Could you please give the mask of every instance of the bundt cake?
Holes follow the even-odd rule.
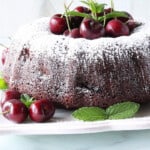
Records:
[[[53,34],[49,29],[50,19],[49,17],[45,17],[24,26],[15,34],[9,48],[3,69],[3,76],[11,89],[15,89],[21,93],[25,93],[37,99],[51,99],[53,102],[66,108],[78,108],[84,106],[94,106],[107,107],[117,102],[132,101],[141,103],[150,101],[150,22],[143,22],[140,26],[136,27],[132,33],[128,36],[110,37],[102,37],[91,40],[88,38],[73,38],[69,36]]]

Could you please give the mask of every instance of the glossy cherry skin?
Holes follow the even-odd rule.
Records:
[[[89,39],[95,39],[101,37],[103,37],[105,34],[105,30],[102,25],[103,24],[99,24],[101,23],[94,21],[93,19],[89,19],[87,18],[83,20],[80,26],[80,33],[82,37]]]
[[[28,115],[28,108],[20,101],[16,99],[12,99],[4,103],[3,107],[2,105],[2,110],[3,116],[9,120],[14,122],[17,123],[21,123],[25,121],[27,119]]]
[[[12,99],[18,99],[19,101],[21,94],[17,91],[8,89],[8,90],[5,91],[3,97],[2,95],[1,103],[1,107],[2,107],[4,103]]]
[[[58,14],[54,14],[56,15],[52,16],[49,23],[50,31],[55,34],[62,34],[67,28],[67,23],[65,17],[62,16],[64,15]]]
[[[52,102],[48,100],[44,100],[45,99],[41,100],[37,100],[33,102],[29,108],[29,115],[31,119],[32,120],[36,122],[44,122],[49,120],[54,115],[55,109],[55,108]]]
[[[139,24],[133,20],[128,20],[126,23],[126,24],[131,32],[135,29],[133,28],[135,28],[140,25],[141,24]]]
[[[74,8],[74,12],[75,11],[82,13],[87,13],[88,14],[92,12],[86,7],[82,6],[76,6],[78,7]]]
[[[79,28],[76,28],[72,29],[69,33],[69,30],[66,30],[64,33],[65,36],[68,36],[74,38],[81,38],[83,36],[81,36]]]
[[[115,37],[121,36],[125,35],[126,36],[130,34],[128,26],[119,20],[118,19],[114,19],[110,21],[109,21],[106,26],[106,33],[108,36]]]
[[[2,51],[2,55],[1,59],[2,65],[4,65],[6,60],[6,57],[8,53],[9,49],[7,48],[6,48]]]

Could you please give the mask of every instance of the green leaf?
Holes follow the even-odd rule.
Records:
[[[128,17],[126,13],[119,11],[114,11],[112,12],[105,15],[106,16],[99,17],[98,18],[99,21],[103,21],[104,19],[104,17],[106,17],[106,19],[116,18],[119,17],[123,17],[127,18]]]
[[[93,0],[89,0],[85,1],[86,0],[81,0],[81,2],[88,6],[88,7],[92,12],[92,14],[100,13],[104,11],[104,7],[108,4],[100,4]]]
[[[89,7],[89,2],[84,0],[79,1],[81,2]]]
[[[8,85],[5,80],[1,77],[0,78],[0,89],[3,90],[8,89]]]
[[[106,109],[106,114],[109,116],[108,119],[123,119],[132,117],[136,114],[140,107],[140,104],[133,102],[121,102],[123,103],[118,103],[111,106]]]
[[[89,4],[90,8],[92,12],[92,13],[96,13],[96,6],[95,2],[91,0],[91,2]]]
[[[69,16],[77,16],[87,18],[91,18],[91,16],[89,14],[77,12],[75,11],[68,11],[67,14]]]
[[[101,4],[95,3],[96,11],[96,13],[99,13],[104,12],[104,9],[107,4]]]
[[[22,103],[24,103],[25,104],[27,108],[29,108],[31,104],[32,104],[34,100],[32,96],[31,98],[30,96],[26,94],[22,94],[21,97],[21,99],[20,99]]]
[[[106,116],[105,110],[98,107],[84,107],[80,108],[76,110],[72,113],[72,116],[77,119],[85,121],[94,121],[103,120],[107,119],[107,114]]]

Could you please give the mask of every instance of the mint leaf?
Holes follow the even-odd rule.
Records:
[[[105,110],[98,107],[84,107],[80,108],[76,110],[72,113],[72,116],[77,119],[85,121],[94,121],[103,120],[107,119],[107,114],[106,116]]]
[[[119,11],[114,11],[110,13],[109,13],[104,16],[98,17],[98,21],[100,21],[100,22],[104,20],[104,18],[108,19],[120,17],[124,17],[127,18],[128,17],[126,13]]]
[[[76,11],[68,11],[67,14],[69,16],[77,16],[85,18],[91,18],[91,15],[85,13],[81,13]]]
[[[95,18],[99,12],[100,13],[103,12],[105,7],[107,4],[102,4],[104,3],[100,4],[98,3],[94,0],[88,0],[84,1],[86,0],[81,0],[81,2],[88,6],[88,7],[91,11],[93,17]]]
[[[24,103],[25,104],[27,108],[29,108],[31,104],[32,104],[34,100],[32,96],[31,98],[30,96],[26,94],[22,94],[21,97],[21,99],[20,99],[22,103]]]
[[[8,89],[8,85],[5,80],[1,77],[0,78],[0,89],[3,90]]]
[[[123,103],[118,103],[111,106],[106,109],[106,114],[109,116],[108,119],[123,119],[133,117],[139,109],[140,108],[140,104],[133,102],[121,102]]]
[[[81,0],[81,2],[89,7],[89,2],[84,0]]]
[[[95,3],[96,11],[95,13],[99,13],[104,12],[104,9],[107,4],[103,4]]]

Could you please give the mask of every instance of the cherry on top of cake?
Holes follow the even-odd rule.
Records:
[[[132,16],[127,12],[123,11],[116,11],[114,8],[114,4],[112,0],[111,1],[111,6],[110,8],[106,8],[107,4],[101,4],[97,2],[95,1],[97,0],[82,0],[81,2],[87,6],[88,7],[82,6],[77,6],[74,10],[70,10],[70,7],[71,3],[69,6],[63,5],[65,6],[65,10],[64,14],[56,14],[51,17],[49,24],[50,31],[55,34],[68,36],[74,38],[79,38],[94,39],[102,37],[112,37],[127,36],[131,34],[134,29],[138,24],[134,20]]]

